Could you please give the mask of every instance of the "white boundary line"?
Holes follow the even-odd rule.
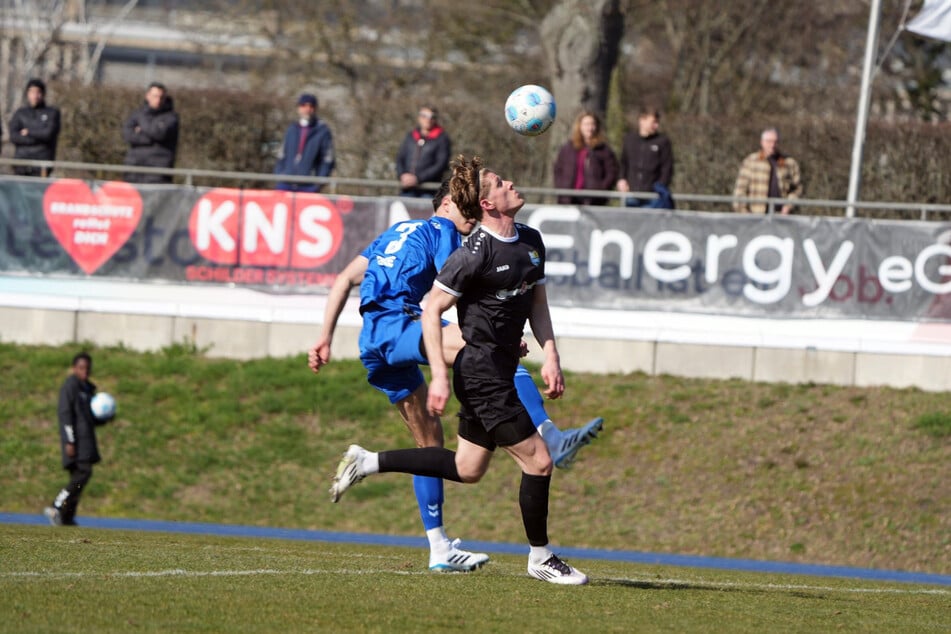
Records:
[[[180,569],[145,571],[79,572],[41,571],[16,571],[0,572],[0,579],[39,580],[95,578],[137,579],[177,577],[197,578],[208,577],[233,577],[311,575],[351,575],[355,576],[387,574],[402,576],[427,576],[436,574],[429,571],[404,571],[380,569],[373,570],[335,569],[316,569],[307,568],[295,570],[265,569],[200,571]],[[663,579],[651,578],[592,578],[593,585],[612,584],[633,584],[661,590],[666,586],[674,587],[716,590],[729,589],[763,591],[803,591],[839,593],[951,596],[951,590],[935,588],[877,588],[843,587],[797,584],[722,582],[668,578]],[[525,576],[520,574],[503,573],[502,576]]]

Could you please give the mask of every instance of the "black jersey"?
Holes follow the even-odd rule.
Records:
[[[512,379],[520,357],[520,345],[526,321],[531,313],[534,286],[545,282],[545,249],[540,232],[526,225],[515,223],[516,235],[509,238],[499,237],[482,226],[458,249],[450,256],[436,278],[435,285],[458,298],[457,311],[462,335],[467,344],[457,369],[470,376],[496,376]]]

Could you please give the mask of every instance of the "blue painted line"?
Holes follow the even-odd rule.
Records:
[[[875,581],[951,586],[951,575],[812,564],[808,564],[645,552],[579,548],[558,548],[558,553],[567,558],[596,560],[666,566],[677,566],[775,574],[847,578]],[[203,523],[115,518],[103,518],[83,516],[81,520],[83,528],[89,528],[205,535],[373,545],[394,547],[429,548],[426,538],[372,534]],[[527,555],[527,547],[523,544],[482,541],[465,541],[466,549],[498,554]],[[49,522],[42,515],[0,513],[0,524],[45,525]]]

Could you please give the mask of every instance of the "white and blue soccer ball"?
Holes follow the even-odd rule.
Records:
[[[90,408],[94,417],[101,421],[107,421],[113,419],[116,413],[116,402],[113,396],[105,392],[98,392],[93,397],[90,403]]]
[[[529,84],[515,89],[508,97],[505,104],[505,118],[510,127],[518,133],[527,136],[536,136],[542,134],[550,128],[556,117],[556,105],[553,95],[545,88],[537,85]]]

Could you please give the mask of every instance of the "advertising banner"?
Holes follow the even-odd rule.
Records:
[[[941,223],[790,216],[763,216],[600,207],[552,206],[525,206],[517,219],[543,231],[547,252],[548,297],[552,305],[598,309],[653,310],[770,317],[838,317],[901,320],[951,320],[951,225]],[[63,179],[50,182],[11,178],[0,180],[0,274],[54,275],[184,283],[240,285],[277,293],[325,293],[345,265],[393,221],[431,215],[431,201],[405,198],[362,198],[257,190],[136,185]]]
[[[951,319],[951,225],[939,223],[794,216],[757,216],[740,214],[548,206],[523,211],[520,219],[542,231],[547,246],[549,294],[558,304],[593,308],[640,309],[780,317],[856,317],[898,320]]]
[[[357,199],[267,190],[215,189],[132,185],[122,182],[88,183],[80,180],[64,179],[48,183],[14,180],[0,182],[0,272],[88,276],[127,279],[245,285],[276,292],[326,292],[338,272],[389,223],[389,205],[382,199]],[[402,216],[431,214],[431,203],[420,200],[411,212],[401,203]]]

